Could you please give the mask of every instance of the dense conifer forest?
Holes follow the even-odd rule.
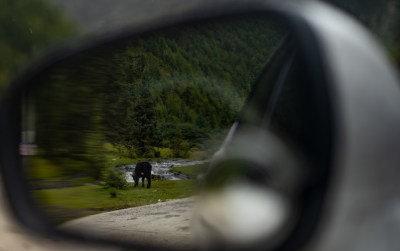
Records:
[[[202,151],[204,158],[218,147],[225,134],[236,118],[253,84],[286,33],[284,25],[261,16],[254,15],[243,18],[233,18],[188,24],[161,30],[115,43],[100,46],[63,61],[53,68],[39,79],[43,86],[35,91],[36,121],[36,137],[40,154],[60,163],[71,163],[70,171],[86,169],[94,176],[98,176],[104,167],[105,147],[116,151],[118,156],[133,158],[189,158]]]

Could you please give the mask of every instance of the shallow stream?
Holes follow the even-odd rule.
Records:
[[[181,166],[189,166],[193,165],[202,164],[207,162],[210,160],[167,160],[163,161],[148,161],[152,166],[152,174],[159,175],[161,180],[179,180],[190,179],[187,175],[174,172],[170,171],[171,168]],[[132,177],[132,173],[135,169],[136,163],[128,165],[120,166],[115,169],[120,170],[125,172],[127,182],[134,182]]]

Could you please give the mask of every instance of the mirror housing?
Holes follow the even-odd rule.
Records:
[[[154,247],[139,244],[116,243],[109,240],[65,232],[56,229],[46,219],[29,196],[29,189],[22,170],[19,153],[20,102],[19,97],[26,86],[35,85],[30,81],[49,67],[70,56],[98,45],[167,26],[225,15],[236,15],[255,12],[282,16],[291,28],[298,43],[299,50],[306,56],[309,69],[314,69],[313,80],[321,83],[319,87],[323,89],[319,92],[317,85],[315,92],[324,94],[320,97],[323,109],[328,109],[329,139],[326,143],[326,156],[322,156],[325,166],[307,181],[307,194],[300,198],[303,207],[293,230],[273,248],[284,249],[297,249],[309,244],[310,250],[361,250],[376,243],[391,243],[400,244],[396,237],[383,231],[374,232],[374,229],[384,230],[385,222],[395,222],[398,191],[397,178],[400,172],[397,167],[400,157],[396,150],[400,148],[400,117],[397,112],[400,104],[399,80],[393,67],[377,44],[364,29],[341,13],[322,3],[314,2],[303,2],[298,4],[290,3],[270,4],[247,8],[210,11],[198,11],[196,16],[189,13],[163,20],[158,20],[138,28],[92,39],[87,42],[51,53],[29,69],[11,87],[3,101],[0,110],[0,128],[2,171],[5,188],[12,210],[21,223],[36,232],[44,234],[109,244],[123,245],[141,249],[150,249]],[[369,228],[361,229],[362,224],[368,224]],[[376,211],[374,205],[383,205]],[[228,138],[235,134],[235,127]],[[360,217],[353,219],[354,214]]]

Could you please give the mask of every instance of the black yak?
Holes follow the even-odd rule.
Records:
[[[134,178],[135,183],[134,187],[137,187],[139,182],[139,179],[141,176],[142,180],[142,187],[144,187],[144,183],[145,177],[147,180],[147,188],[150,188],[151,184],[151,173],[152,167],[150,163],[148,162],[138,162],[136,165],[134,172],[132,174],[133,180]]]

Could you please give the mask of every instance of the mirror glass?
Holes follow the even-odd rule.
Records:
[[[267,112],[263,109],[272,102],[260,93],[269,91],[280,78],[278,73],[287,66],[283,63],[271,68],[268,64],[287,39],[289,32],[283,22],[261,14],[226,17],[169,27],[94,47],[64,59],[51,67],[34,79],[35,85],[24,93],[22,99],[22,115],[20,152],[33,199],[44,214],[57,228],[120,241],[182,249],[193,248],[195,228],[194,217],[198,200],[213,156],[223,143],[233,125],[239,118],[254,85],[263,73],[269,73],[262,78],[264,87],[252,94],[256,102],[249,102],[244,120],[259,121]],[[271,77],[271,71],[276,73],[277,77]],[[273,210],[281,210],[277,205]],[[279,61],[286,62],[286,57]]]

